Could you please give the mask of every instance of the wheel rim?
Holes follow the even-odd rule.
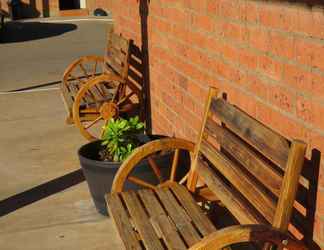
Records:
[[[79,128],[82,135],[87,139],[91,141],[102,137],[102,127],[112,118],[116,118],[120,115],[125,116],[125,115],[132,116],[139,114],[141,100],[141,92],[129,84],[121,83],[122,79],[114,75],[103,74],[90,80],[78,91],[73,104],[73,117],[75,125]],[[90,124],[84,124],[88,122],[84,117],[90,117]],[[98,130],[95,132],[91,132],[90,129],[94,130],[95,124]],[[109,88],[114,89],[113,93],[108,91]],[[96,125],[101,121],[101,125]],[[101,98],[101,102],[97,100]]]
[[[123,192],[126,183],[129,182],[141,187],[153,189],[163,186],[167,186],[175,182],[182,184],[186,182],[189,174],[190,163],[194,149],[194,143],[179,139],[168,138],[150,142],[139,148],[135,149],[132,155],[125,161],[121,167],[121,171],[118,172],[115,178],[112,189],[113,192]],[[155,176],[157,181],[154,184],[133,175],[134,169],[144,161],[147,161],[149,167]],[[170,156],[169,168],[167,172],[167,176],[161,173],[162,169],[157,161],[158,157],[157,156],[157,152],[159,156],[163,155],[162,152],[168,153]],[[186,159],[183,159],[184,155],[190,158],[186,165],[188,172],[186,173],[182,173],[182,176],[178,176],[179,165],[183,166],[186,162]]]
[[[101,137],[102,128],[110,118],[117,116],[119,112],[117,105],[113,103],[115,97],[118,90],[119,84],[114,80],[104,75],[102,75],[87,82],[87,84],[82,87],[77,94],[75,100],[73,104],[73,117],[76,127],[78,127],[82,135],[87,139],[91,141],[95,140]]]
[[[79,90],[88,80],[92,79],[97,76],[103,74],[103,70],[102,72],[103,66],[103,59],[102,57],[94,56],[86,56],[78,59],[68,66],[68,67],[64,73],[63,80],[63,84],[64,84],[70,89]]]

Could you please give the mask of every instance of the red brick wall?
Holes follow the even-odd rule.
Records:
[[[290,3],[284,1],[224,0],[152,0],[149,7],[148,28],[153,128],[155,132],[195,140],[201,123],[204,102],[209,86],[215,86],[228,93],[228,98],[250,114],[279,132],[290,137],[303,139],[309,144],[308,157],[314,147],[324,155],[324,4],[316,7],[303,4],[308,1],[300,0]],[[140,44],[141,38],[138,0],[97,0],[97,5],[112,11],[115,22],[115,29]],[[322,160],[319,185],[317,192],[317,203],[314,239],[324,250],[324,169]]]

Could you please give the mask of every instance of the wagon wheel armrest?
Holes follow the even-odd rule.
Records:
[[[63,80],[67,80],[66,79],[69,75],[69,74],[74,67],[78,64],[83,61],[95,61],[102,62],[104,61],[104,57],[103,56],[91,55],[86,55],[88,56],[83,56],[76,59],[71,63],[68,65],[63,74]]]
[[[281,249],[283,248],[287,249],[298,250],[305,250],[307,249],[300,241],[296,240],[287,234],[283,233],[276,229],[270,226],[262,225],[239,225],[237,226],[231,226],[213,233],[205,237],[199,242],[192,246],[189,250],[203,250],[222,249],[227,246],[237,243],[250,242],[267,242],[276,245]]]
[[[186,150],[193,152],[195,145],[194,143],[183,139],[171,138],[162,138],[164,139],[155,140],[147,143],[135,149],[132,153],[123,163],[118,170],[114,178],[112,186],[111,192],[122,192],[122,185],[134,167],[142,160],[153,153],[163,150],[181,149]]]

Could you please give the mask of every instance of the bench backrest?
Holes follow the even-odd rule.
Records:
[[[112,31],[108,32],[108,36],[106,50],[104,58],[104,70],[106,71],[110,71],[112,70],[119,75],[124,79],[126,79],[128,74],[129,55],[130,45],[131,42],[127,39],[122,36],[117,34]]]
[[[217,96],[217,90],[211,88],[205,110],[205,115],[201,132],[194,157],[191,174],[188,183],[188,188],[194,192],[198,179],[201,179],[241,224],[270,224],[279,229],[286,231],[290,220],[306,148],[306,144],[297,140],[290,141],[286,138],[272,130],[225,100]]]

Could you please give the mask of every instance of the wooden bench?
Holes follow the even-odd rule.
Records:
[[[306,148],[306,144],[298,140],[290,140],[275,132],[251,117],[232,104],[219,97],[217,90],[211,89],[209,94],[202,126],[198,142],[194,144],[182,139],[168,138],[150,142],[135,150],[133,154],[124,162],[117,173],[112,186],[112,193],[106,196],[107,206],[126,249],[221,249],[235,243],[250,242],[256,242],[267,249],[272,245],[276,245],[281,249],[304,249],[303,245],[287,234],[289,224]],[[224,228],[218,225],[213,224],[195,200],[217,201],[235,220],[238,225],[234,225]],[[130,175],[134,168],[144,159],[149,162],[160,183],[156,185]],[[161,174],[152,154],[163,151],[174,151],[174,155],[171,165],[169,178],[162,180]],[[190,172],[183,177],[177,175],[178,171],[177,164],[180,154],[187,150],[192,157]],[[124,190],[124,185],[129,181],[145,188],[138,191],[130,190]]]
[[[61,94],[68,114],[66,121],[70,124],[74,123],[80,130],[81,134],[89,140],[93,140],[98,138],[100,134],[91,131],[92,127],[96,124],[100,130],[96,132],[100,132],[102,126],[99,121],[107,121],[111,118],[126,113],[131,112],[142,115],[142,110],[138,110],[142,107],[142,92],[141,87],[130,81],[128,76],[130,57],[130,48],[133,42],[113,32],[109,32],[105,54],[103,57],[95,56],[84,56],[74,61],[68,66],[63,75],[63,79],[60,85]]]

